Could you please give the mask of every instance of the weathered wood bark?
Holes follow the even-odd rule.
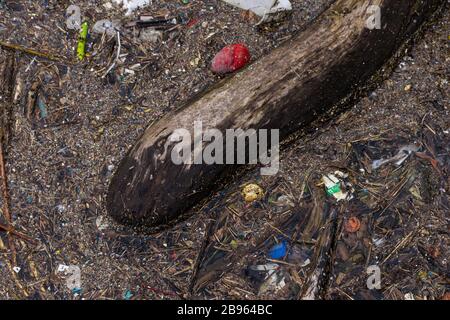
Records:
[[[13,52],[7,51],[0,49],[0,60],[5,60],[0,62],[0,141],[4,144],[5,148],[8,144],[11,134],[12,100],[13,90],[15,78],[14,76],[15,72],[15,57]]]
[[[194,121],[202,121],[204,130],[215,128],[223,132],[227,129],[279,129],[281,139],[300,128],[365,85],[394,55],[397,51],[445,0],[338,0],[304,31],[232,77],[224,80],[206,92],[185,104],[182,108],[166,116],[148,128],[122,161],[111,182],[107,203],[108,212],[119,221],[148,228],[158,227],[177,221],[184,211],[195,204],[213,190],[218,179],[233,171],[234,166],[197,164],[193,165],[175,165],[171,160],[171,152],[175,144],[168,139],[176,129],[184,128],[193,132]],[[372,4],[381,7],[381,29],[367,29],[367,22]]]

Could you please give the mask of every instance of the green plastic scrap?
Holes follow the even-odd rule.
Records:
[[[337,201],[345,200],[349,200],[354,197],[350,194],[354,192],[353,188],[352,191],[348,192],[344,192],[341,187],[342,187],[341,183],[342,183],[341,179],[343,179],[348,176],[342,172],[338,171],[337,171],[332,174],[324,175],[322,178],[322,182],[324,183],[326,192],[329,196],[333,196]],[[346,185],[350,186],[349,184]]]
[[[341,183],[338,183],[334,185],[333,186],[326,189],[328,195],[332,195],[341,191],[340,184]]]
[[[83,22],[81,26],[80,37],[79,35],[77,50],[77,56],[80,61],[84,59],[86,52],[85,53],[86,48],[86,44],[88,32],[88,24],[87,22]]]

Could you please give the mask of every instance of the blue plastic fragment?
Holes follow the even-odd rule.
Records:
[[[30,195],[29,194],[26,198],[26,203],[28,204],[32,204],[33,202],[33,197]]]
[[[130,300],[133,295],[131,291],[129,290],[128,290],[124,293],[123,298],[126,300]]]
[[[82,290],[81,288],[73,288],[72,290],[72,294],[77,295],[81,294]]]
[[[287,251],[287,245],[286,241],[282,241],[282,242],[273,246],[269,251],[269,255],[271,259],[281,259],[286,255]]]

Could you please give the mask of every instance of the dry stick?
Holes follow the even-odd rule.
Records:
[[[12,226],[0,224],[0,229],[6,232],[16,236],[24,240],[33,244],[34,244],[38,243],[33,239],[25,234],[18,231],[14,228]]]
[[[13,44],[8,43],[0,40],[0,46],[10,49],[22,52],[30,55],[35,56],[41,57],[54,62],[69,64],[73,64],[72,62],[68,61],[64,58],[53,55],[49,53],[40,52],[33,49],[26,48],[19,45]]]
[[[380,265],[382,265],[395,253],[411,239],[415,231],[416,230],[413,230],[404,238],[400,241],[386,258],[382,261]]]
[[[9,196],[8,194],[7,183],[5,165],[3,148],[3,144],[4,143],[0,142],[0,176],[2,180],[2,193],[4,201],[3,202],[3,212],[8,223],[11,223],[11,215],[9,209]]]
[[[211,219],[208,224],[207,228],[206,229],[205,236],[202,242],[202,245],[197,256],[197,257],[193,270],[188,289],[188,294],[191,295],[193,294],[194,287],[198,277],[199,269],[203,259],[203,256],[210,241],[210,237],[211,237],[214,230],[215,219]]]
[[[5,166],[5,160],[4,153],[3,144],[6,140],[3,135],[0,139],[0,177],[2,181],[0,187],[2,191],[3,201],[3,214],[9,225],[0,225],[0,229],[7,232],[8,245],[11,253],[11,259],[7,263],[12,274],[13,279],[17,286],[23,293],[24,297],[28,297],[28,293],[26,289],[21,284],[14,269],[15,266],[17,266],[17,256],[14,241],[13,235],[20,237],[27,240],[28,237],[15,230],[11,225],[12,217],[9,210],[9,196],[7,184],[7,178]],[[7,91],[7,95],[11,96],[11,89]],[[14,68],[14,55],[13,58],[13,64],[12,68]],[[13,81],[11,75],[11,78],[6,80]],[[13,85],[10,83],[10,87]],[[14,71],[11,73],[14,74]],[[8,121],[7,124],[8,127]]]
[[[120,33],[118,31],[117,33],[117,47],[118,45],[117,53],[116,57],[114,61],[102,77],[103,78],[105,78],[111,70],[115,67],[118,62],[120,57],[121,47]]]
[[[9,197],[7,183],[7,178],[6,174],[5,165],[3,145],[3,141],[0,141],[0,177],[2,181],[1,187],[2,191],[3,199],[3,212],[7,221],[9,225],[12,223],[12,218],[9,209]],[[17,265],[16,251],[13,239],[11,236],[8,236],[8,241],[9,245],[12,255],[12,264]]]

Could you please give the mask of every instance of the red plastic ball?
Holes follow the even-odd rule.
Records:
[[[241,44],[233,44],[223,48],[223,49],[216,54],[212,61],[211,68],[213,72],[221,74],[229,73],[238,70],[247,65],[251,58],[250,53],[248,49],[245,45]]]

